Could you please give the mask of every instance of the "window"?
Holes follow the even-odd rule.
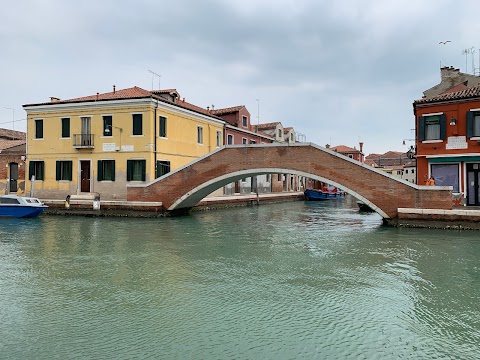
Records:
[[[282,138],[282,130],[280,129],[278,129],[278,138]]]
[[[471,111],[467,112],[467,136],[468,138],[475,137],[480,137],[480,112],[474,112]]]
[[[436,115],[422,116],[419,119],[419,141],[441,140],[445,140],[446,136],[446,117],[445,113],[440,115]]]
[[[61,119],[62,131],[62,138],[69,138],[70,136],[70,118],[63,118]]]
[[[294,136],[293,132],[290,136],[291,143],[292,142],[294,142]]]
[[[35,138],[38,139],[43,139],[43,119],[37,119],[39,120],[35,120]]]
[[[250,140],[250,144],[256,144],[256,141],[254,140]]]
[[[44,161],[30,161],[29,164],[29,175],[28,179],[30,179],[31,181],[32,176],[35,176],[35,180],[44,180]]]
[[[157,161],[156,178],[160,177],[170,172],[170,161],[165,161],[159,160],[161,161]]]
[[[411,174],[414,174],[414,169],[412,169],[411,172]]]
[[[135,135],[142,135],[143,133],[142,114],[134,114],[132,115],[133,123],[133,130],[132,134]]]
[[[197,128],[197,143],[199,144],[203,144],[203,127],[199,126]]]
[[[247,138],[242,138],[242,144],[247,144]]]
[[[97,180],[100,181],[115,181],[115,160],[99,160],[98,163]]]
[[[145,181],[146,179],[146,160],[127,160],[127,181]]]
[[[431,164],[431,175],[435,181],[435,185],[442,186],[453,186],[453,192],[459,192],[459,164]]]
[[[409,170],[407,168],[405,171],[405,174],[408,174],[409,172]]]
[[[277,181],[282,181],[283,180],[282,175],[283,174],[278,174]]]
[[[72,179],[72,161],[56,161],[56,179],[57,181],[64,180],[71,181]]]
[[[167,120],[165,117],[161,116],[159,116],[159,136],[162,137],[167,137],[167,133],[166,128],[167,124]]]
[[[219,147],[221,146],[221,140],[222,136],[220,135],[222,135],[220,131],[217,131],[216,134],[216,146]]]
[[[229,134],[228,136],[227,134],[227,143],[228,145],[232,145],[233,143],[233,135]]]
[[[103,136],[113,136],[113,135],[112,116],[103,116]]]
[[[247,116],[242,116],[242,125],[243,127],[247,127],[248,125],[248,121]]]
[[[266,182],[270,182],[270,177],[271,175],[270,174],[266,174]]]

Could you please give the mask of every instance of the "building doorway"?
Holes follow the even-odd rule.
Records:
[[[18,188],[18,163],[11,163],[9,164],[10,170],[10,175],[9,188],[9,192],[17,192]]]
[[[472,163],[470,164],[466,164],[467,170],[467,205],[476,206],[480,206],[480,163]]]
[[[90,192],[90,160],[81,160],[80,163],[81,175],[80,173],[81,182],[81,186],[80,191],[83,192]]]

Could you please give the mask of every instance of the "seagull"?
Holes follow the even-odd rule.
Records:
[[[439,44],[443,44],[444,45],[452,41],[448,40],[446,41],[440,41]]]

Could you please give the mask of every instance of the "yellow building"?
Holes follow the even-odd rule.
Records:
[[[27,113],[27,189],[30,189],[32,175],[35,175],[34,188],[35,196],[44,199],[65,199],[67,195],[87,193],[99,193],[102,200],[126,200],[127,184],[148,182],[222,146],[225,123],[208,110],[190,104],[181,99],[176,90],[149,91],[136,87],[116,91],[115,85],[112,92],[68,100],[53,98],[47,103],[29,104],[23,106]]]

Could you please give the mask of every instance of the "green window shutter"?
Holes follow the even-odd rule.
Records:
[[[133,177],[133,161],[131,160],[127,160],[127,181],[131,181]]]
[[[103,136],[113,136],[113,135],[112,116],[103,116]]]
[[[160,116],[160,118],[159,116],[160,122],[159,126],[160,132],[159,136],[162,137],[166,137],[166,120],[168,120],[164,117]]]
[[[56,161],[56,179],[58,182],[61,178],[61,163],[60,161]]]
[[[34,174],[34,162],[30,161],[29,164],[29,175],[28,179],[31,180],[31,179]]]
[[[467,138],[470,138],[474,136],[474,128],[473,130],[474,123],[474,112],[470,111],[468,111],[466,115],[467,121]]]
[[[141,135],[143,134],[142,123],[142,114],[133,114],[133,135]]]
[[[440,138],[441,140],[445,140],[447,138],[446,133],[446,114],[442,114],[440,117]]]
[[[35,120],[35,136],[38,140],[39,139],[43,138],[43,120]]]
[[[142,181],[145,181],[146,179],[146,160],[141,160],[142,172]]]
[[[67,138],[70,137],[70,118],[63,118],[61,119],[62,123],[62,136],[63,138]]]
[[[425,139],[425,117],[421,116],[420,116],[418,121],[419,123],[418,130],[419,128],[419,141],[424,141]]]
[[[97,171],[97,181],[100,181],[104,180],[103,177],[103,162],[102,160],[98,160]]]
[[[44,180],[44,162],[42,161],[38,163],[38,174],[36,176],[37,179],[40,180]]]
[[[115,160],[112,160],[112,170],[111,181],[115,181]]]
[[[66,162],[67,174],[67,178],[66,180],[72,181],[72,161],[68,161]]]

